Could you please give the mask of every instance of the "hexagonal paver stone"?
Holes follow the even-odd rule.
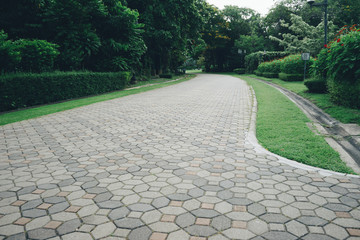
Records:
[[[75,232],[73,233],[67,234],[63,236],[62,237],[63,240],[75,240],[73,239],[80,240],[87,240],[92,239],[92,236],[90,234],[86,233],[79,232]]]
[[[267,213],[267,214],[260,216],[261,219],[268,223],[282,223],[282,224],[290,220],[286,217],[280,214]]]
[[[192,214],[188,213],[183,213],[185,214],[180,215],[176,218],[175,223],[181,227],[182,228],[184,228],[190,226],[194,224],[196,219]]]
[[[69,233],[74,232],[81,226],[81,223],[79,219],[75,219],[68,221],[64,222],[61,226],[57,228],[57,230],[60,235],[64,235]]]
[[[285,224],[286,228],[289,233],[291,233],[296,236],[299,237],[303,236],[308,233],[307,229],[305,225],[298,222],[294,220],[291,221]]]
[[[250,205],[247,208],[248,212],[256,216],[260,216],[266,213],[266,209],[263,205],[256,203],[254,203]]]
[[[108,236],[114,232],[116,228],[116,227],[112,222],[108,222],[97,226],[95,228],[92,232],[93,236],[97,239],[103,238]]]
[[[93,200],[97,203],[98,203],[110,200],[113,196],[114,195],[109,192],[104,192],[106,193],[98,194]]]
[[[268,231],[268,224],[265,222],[259,219],[253,219],[247,223],[247,229],[257,235],[260,235]]]
[[[130,205],[129,204],[128,208],[133,211],[142,212],[146,212],[154,209],[154,207],[148,204],[141,203],[138,203]]]
[[[211,226],[215,228],[215,229],[219,231],[223,231],[231,227],[231,221],[230,219],[226,217],[221,215],[221,216],[216,217],[212,219],[211,224]]]
[[[195,216],[199,218],[212,218],[217,216],[220,215],[217,211],[209,209],[197,209],[191,212],[194,216]]]
[[[268,240],[294,240],[298,239],[297,237],[291,234],[286,232],[276,231],[269,231],[261,236]]]
[[[188,227],[185,229],[190,235],[204,237],[208,237],[218,232],[213,228],[208,226],[192,225],[193,226]]]
[[[170,200],[168,198],[164,197],[159,197],[161,198],[155,198],[157,199],[153,200],[152,204],[154,207],[158,209],[166,206],[170,203]]]
[[[97,204],[100,208],[109,209],[115,209],[121,207],[123,204],[119,201],[108,200],[108,201],[101,202]]]
[[[325,220],[318,217],[312,216],[301,216],[296,220],[308,226],[323,226],[327,224],[329,222]]]
[[[192,197],[194,198],[198,198],[199,197],[204,196],[205,192],[205,191],[199,188],[194,188],[190,190],[189,190],[188,194]]]
[[[333,211],[340,212],[348,212],[352,210],[352,208],[350,208],[350,207],[343,204],[329,203],[331,204],[328,204],[324,205],[324,207]]]
[[[248,230],[246,229],[230,228],[232,229],[225,230],[223,233],[225,236],[231,239],[241,239],[239,240],[246,239],[250,239],[256,236]]]
[[[53,214],[64,211],[66,209],[70,206],[68,202],[61,202],[53,205],[48,209],[49,213],[49,214]]]
[[[122,207],[115,209],[111,210],[111,211],[108,216],[112,220],[116,220],[126,217],[130,212],[128,208],[124,207]]]
[[[150,236],[152,233],[151,229],[146,226],[144,226],[139,228],[138,228],[131,231],[127,239],[130,240],[147,240],[151,237]]]
[[[54,229],[48,229],[40,228],[38,229],[31,230],[27,233],[30,239],[48,239],[56,236],[57,235]]]
[[[189,195],[185,194],[172,194],[168,196],[169,199],[175,201],[184,201],[189,200],[192,198]]]
[[[341,196],[339,200],[344,204],[353,208],[359,206],[359,202],[356,200],[352,198],[345,196]]]
[[[27,238],[25,233],[20,233],[18,234],[12,235],[6,238],[6,240],[26,240]]]
[[[253,203],[252,201],[246,198],[233,198],[229,199],[226,201],[234,205],[245,206],[247,206]]]
[[[36,208],[37,207],[43,203],[44,202],[40,199],[34,199],[36,200],[32,200],[27,202],[22,205],[21,206],[21,210],[23,211]]]
[[[49,197],[44,199],[44,201],[45,203],[56,204],[58,203],[67,202],[66,198],[64,197],[59,197],[55,196],[53,197]]]
[[[36,218],[40,217],[45,216],[47,215],[46,210],[38,209],[30,209],[32,210],[27,210],[22,212],[22,213],[24,217],[32,218]]]
[[[309,234],[307,235],[301,239],[305,240],[334,240],[336,239],[329,236],[320,234]]]
[[[118,220],[114,221],[117,227],[121,228],[132,229],[137,228],[144,225],[144,224],[141,220],[134,218],[125,218]]]

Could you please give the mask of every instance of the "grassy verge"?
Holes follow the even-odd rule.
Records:
[[[338,153],[329,146],[323,137],[315,135],[307,126],[309,120],[301,110],[292,102],[288,98],[272,87],[246,76],[239,77],[245,80],[254,88],[258,103],[258,111],[256,125],[256,133],[259,143],[268,150],[283,157],[316,167],[344,173],[349,173],[354,174],[354,171],[345,164],[340,158]]]
[[[343,123],[355,123],[360,125],[360,110],[354,109],[336,105],[331,102],[329,94],[319,94],[311,93],[307,92],[307,89],[303,82],[286,82],[279,79],[273,79],[261,77],[254,75],[249,75],[249,76],[257,78],[274,83],[296,93],[303,97],[308,99],[331,116],[339,121]]]
[[[169,82],[165,82],[172,79],[158,79],[147,82],[140,82],[143,84],[141,85],[158,83],[158,84],[135,89],[118,91],[106,94],[90,97],[73,100],[71,100],[64,102],[36,107],[2,114],[0,116],[0,126],[20,121],[34,118],[50,114],[75,108],[88,105],[99,102],[105,101],[122,97],[143,92],[172,85],[189,80],[195,77],[195,75],[187,75],[181,79],[177,81]],[[140,86],[139,84],[134,86]]]

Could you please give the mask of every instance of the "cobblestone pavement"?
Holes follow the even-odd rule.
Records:
[[[253,112],[253,95],[246,83],[236,78],[210,75],[201,75],[193,80],[169,87],[96,104],[35,119],[0,127],[0,239],[105,239],[156,240],[167,239],[192,240],[251,239],[307,239],[360,239],[360,178],[340,175],[322,175],[316,171],[306,170],[289,165],[271,155],[261,152],[248,140],[250,125],[254,123]]]

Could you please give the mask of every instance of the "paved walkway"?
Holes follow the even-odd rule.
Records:
[[[183,240],[259,239],[360,239],[360,179],[339,175],[322,175],[317,172],[297,168],[259,150],[251,139],[251,127],[254,123],[253,98],[251,91],[244,81],[231,77],[208,75],[201,75],[193,80],[169,87],[96,104],[31,120],[0,127],[0,237],[10,239],[119,239],[142,240],[178,239]]]

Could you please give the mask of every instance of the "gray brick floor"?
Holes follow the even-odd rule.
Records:
[[[360,178],[328,173],[324,175],[310,168],[298,167],[263,151],[250,140],[254,123],[254,100],[252,92],[245,82],[232,77],[208,75],[201,75],[193,80],[169,87],[96,104],[35,119],[7,125],[0,128],[0,239],[105,239],[155,240],[166,239],[170,240],[275,239],[360,239]]]

